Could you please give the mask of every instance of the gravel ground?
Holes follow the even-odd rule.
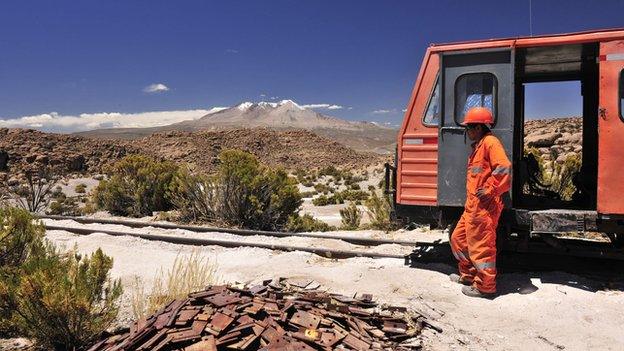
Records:
[[[492,300],[472,299],[462,295],[459,286],[449,281],[447,274],[454,271],[454,267],[442,264],[424,264],[414,268],[405,266],[402,260],[390,259],[353,258],[342,260],[328,259],[305,252],[280,252],[255,248],[225,248],[213,246],[196,247],[151,241],[129,237],[114,237],[99,233],[83,236],[75,235],[65,231],[47,231],[48,239],[69,248],[76,246],[80,252],[89,253],[100,247],[114,259],[113,277],[122,279],[125,289],[120,322],[128,322],[130,318],[129,300],[132,293],[132,283],[138,277],[149,287],[160,269],[169,269],[178,254],[186,255],[196,251],[217,262],[217,277],[223,282],[248,282],[277,277],[314,279],[325,288],[348,295],[356,293],[372,293],[379,301],[404,305],[418,310],[432,318],[444,331],[440,334],[428,329],[424,333],[426,350],[507,350],[516,349],[545,350],[585,350],[590,349],[619,350],[624,343],[621,327],[624,323],[624,295],[621,288],[608,290],[603,283],[560,272],[502,274],[499,278],[500,296]],[[282,243],[357,248],[352,245],[328,239],[246,237],[248,241],[273,240]],[[388,234],[396,239],[429,240],[444,238],[445,234],[438,231],[413,230]],[[406,248],[383,245],[375,249],[387,252],[402,252]],[[358,231],[347,234],[375,237],[385,233],[370,231]],[[145,231],[164,234],[161,229],[149,228],[137,229],[123,228],[128,230]],[[177,235],[206,235],[181,231],[172,231]],[[91,225],[106,229],[121,229],[111,225]],[[77,225],[77,223],[54,220],[54,224]]]

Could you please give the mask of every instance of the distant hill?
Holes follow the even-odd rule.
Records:
[[[349,121],[325,115],[303,107],[291,100],[283,100],[279,102],[244,102],[232,107],[216,112],[210,113],[198,119],[185,121],[166,126],[149,128],[132,128],[102,129],[77,133],[79,135],[95,138],[116,139],[137,139],[157,132],[172,131],[222,130],[259,127],[280,130],[302,129],[311,131],[319,135],[332,139],[356,150],[383,153],[393,152],[397,133],[396,129],[381,126],[375,123],[359,121]]]
[[[129,154],[141,154],[182,163],[190,164],[207,173],[213,170],[220,152],[227,149],[239,149],[252,153],[263,163],[272,166],[282,166],[288,169],[309,169],[329,166],[358,168],[371,165],[384,163],[383,155],[355,151],[343,145],[305,130],[286,130],[280,131],[264,128],[188,132],[174,131],[155,133],[143,138],[132,140],[100,140],[64,134],[46,133],[34,130],[0,128],[0,181],[6,181],[11,178],[21,179],[25,171],[50,166],[59,174],[82,173],[93,174],[102,172],[105,167]]]

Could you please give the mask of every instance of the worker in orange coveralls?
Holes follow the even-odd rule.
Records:
[[[493,123],[493,116],[489,109],[482,107],[472,107],[465,115],[463,124],[472,143],[472,152],[468,160],[466,189],[467,195],[464,211],[458,223],[451,236],[451,246],[453,254],[459,262],[459,275],[455,274],[450,275],[451,280],[466,285],[461,289],[465,295],[473,297],[493,297],[496,292],[496,230],[503,205],[501,196],[510,189],[511,179],[511,164],[500,141],[490,132],[490,127]]]

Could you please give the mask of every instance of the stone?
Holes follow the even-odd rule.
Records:
[[[553,146],[558,138],[563,135],[560,133],[545,133],[547,134],[530,135],[525,138],[525,143],[530,147],[549,147]]]
[[[8,166],[9,156],[8,152],[4,150],[0,150],[0,171],[8,171]]]

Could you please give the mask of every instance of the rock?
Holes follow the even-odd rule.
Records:
[[[47,164],[49,160],[49,159],[47,155],[38,155],[35,160],[36,163]]]
[[[85,158],[81,155],[77,155],[70,159],[68,163],[68,170],[71,172],[81,172],[86,170]]]
[[[20,184],[20,180],[16,177],[12,177],[7,181],[7,185],[12,186],[16,186]]]
[[[8,166],[9,156],[8,152],[4,150],[0,150],[0,171],[8,171]]]
[[[582,143],[582,133],[574,133],[576,134],[571,134],[565,135],[558,139],[557,142],[559,144],[576,144],[581,145]]]
[[[555,141],[563,135],[560,133],[548,133],[546,134],[534,135],[530,135],[525,138],[525,143],[530,147],[550,147],[555,144]]]

